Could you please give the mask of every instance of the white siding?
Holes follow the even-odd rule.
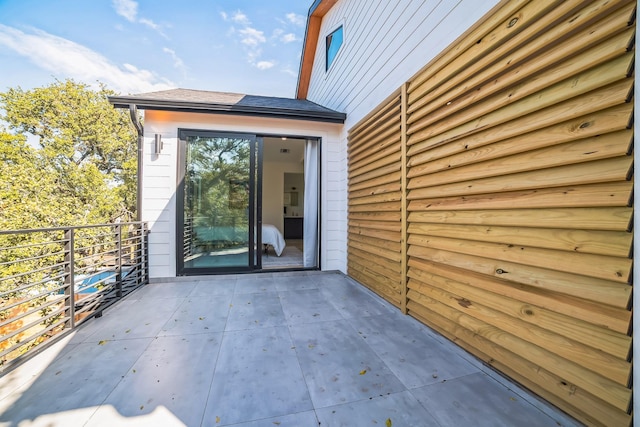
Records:
[[[144,147],[142,219],[149,222],[150,276],[155,279],[176,276],[176,220],[177,132],[179,128],[190,129],[241,132],[290,136],[319,137],[322,141],[322,166],[321,197],[323,208],[321,223],[321,269],[346,271],[346,167],[344,145],[339,138],[342,125],[296,120],[271,119],[190,113],[174,113],[158,111],[145,111],[145,143]],[[161,133],[165,148],[159,156],[151,154],[155,133]]]
[[[498,3],[497,0],[422,1],[412,0],[341,0],[323,17],[307,99],[329,108],[347,113],[345,132],[390,95]],[[344,42],[338,55],[328,72],[325,71],[325,37],[341,24],[344,25]]]

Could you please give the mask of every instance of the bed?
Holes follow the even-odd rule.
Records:
[[[278,257],[281,255],[286,245],[285,241],[282,235],[278,229],[274,225],[268,224],[262,224],[262,245],[271,245],[274,249]]]

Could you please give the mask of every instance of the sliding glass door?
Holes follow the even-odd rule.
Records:
[[[256,137],[252,135],[181,130],[179,134],[180,152],[177,200],[177,229],[179,246],[177,260],[178,274],[191,274],[221,271],[235,271],[255,268],[260,262],[260,256],[255,249],[260,237],[256,235],[257,210],[257,179],[256,168],[257,160]]]

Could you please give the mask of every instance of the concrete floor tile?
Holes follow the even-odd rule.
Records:
[[[187,282],[163,283],[155,283],[144,285],[134,292],[133,291],[128,299],[135,300],[141,300],[167,298],[183,298],[189,296],[195,287],[197,283],[196,281],[189,281]]]
[[[102,317],[97,319],[95,324],[87,327],[92,333],[88,336],[83,338],[85,342],[96,342],[101,340],[128,339],[147,337],[155,337],[167,321],[184,301],[186,298],[159,298],[161,299],[125,300],[118,303],[114,309],[104,313]]]
[[[209,280],[199,280],[196,284],[189,295],[189,297],[212,296],[233,295],[234,293],[237,280],[235,277],[223,276],[216,276]]]
[[[16,391],[19,397],[6,407],[0,407],[0,420],[9,421],[16,425],[22,425],[39,417],[41,421],[51,421],[56,413],[65,413],[62,418],[76,420],[80,417],[86,417],[80,425],[84,423],[94,411],[86,408],[97,408],[122,379],[126,373],[149,345],[152,339],[133,339],[135,340],[108,341],[101,343],[85,343],[75,346],[74,350],[56,359],[34,380]]]
[[[228,319],[226,325],[226,331],[242,330],[269,327],[286,325],[285,317],[282,308],[278,294],[273,291],[268,293],[246,294],[238,294],[234,296],[230,305]]]
[[[283,309],[287,323],[292,324],[311,323],[335,320],[341,320],[342,316],[327,300],[320,290],[316,289],[306,289],[308,290],[291,291],[287,291],[279,293]]]
[[[423,327],[417,324],[417,320],[398,314],[391,316],[377,316],[355,319],[350,323],[366,341],[369,345],[406,387],[410,389],[479,372],[478,368],[457,355],[461,352],[456,351],[423,332]]]
[[[137,417],[150,414],[159,407],[164,408],[187,426],[200,425],[211,383],[222,338],[222,333],[191,335],[184,337],[161,337],[154,339],[147,349],[105,401],[104,406],[99,409],[91,419],[96,422],[103,418],[102,414],[111,406],[123,417]]]
[[[225,332],[204,417],[204,425],[231,424],[281,416],[311,410],[313,408],[287,327],[275,327],[241,331]]]
[[[189,297],[181,304],[161,329],[158,335],[183,335],[203,333],[221,332],[224,331],[232,298],[232,295],[221,295],[217,296],[207,296]]]
[[[360,285],[356,285],[345,279],[334,281],[324,285],[319,285],[320,290],[333,307],[340,312],[343,317],[347,318],[369,316],[392,313],[397,310],[377,296],[372,294]]]
[[[252,275],[247,275],[237,278],[235,290],[235,294],[261,293],[268,292],[275,292],[276,290],[274,278],[265,274],[254,274]]]
[[[478,373],[412,390],[411,392],[436,420],[442,426],[456,426],[471,425],[479,427],[559,427],[556,421],[539,411],[510,390],[505,388],[484,373]]]
[[[298,276],[294,275],[292,276],[283,276],[275,277],[274,280],[277,291],[292,291],[308,289],[318,289],[318,283],[314,281],[307,276]]]
[[[439,426],[435,420],[408,391],[402,392],[340,405],[317,409],[317,417],[322,427],[346,426],[350,427],[391,426]]]
[[[361,337],[348,324],[346,320],[290,326],[291,333],[315,409],[377,397],[405,390],[403,385]]]

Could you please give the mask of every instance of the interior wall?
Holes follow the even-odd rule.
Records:
[[[290,173],[302,174],[304,170],[303,164],[298,161],[279,162],[265,161],[263,164],[263,223],[275,225],[284,235],[284,209],[285,174]]]
[[[284,203],[287,210],[285,216],[303,217],[304,213],[304,196],[305,192],[304,183],[304,171],[302,170],[298,173],[285,172],[284,181],[284,192],[297,193],[297,200],[295,205],[293,204],[293,200],[288,204]]]

